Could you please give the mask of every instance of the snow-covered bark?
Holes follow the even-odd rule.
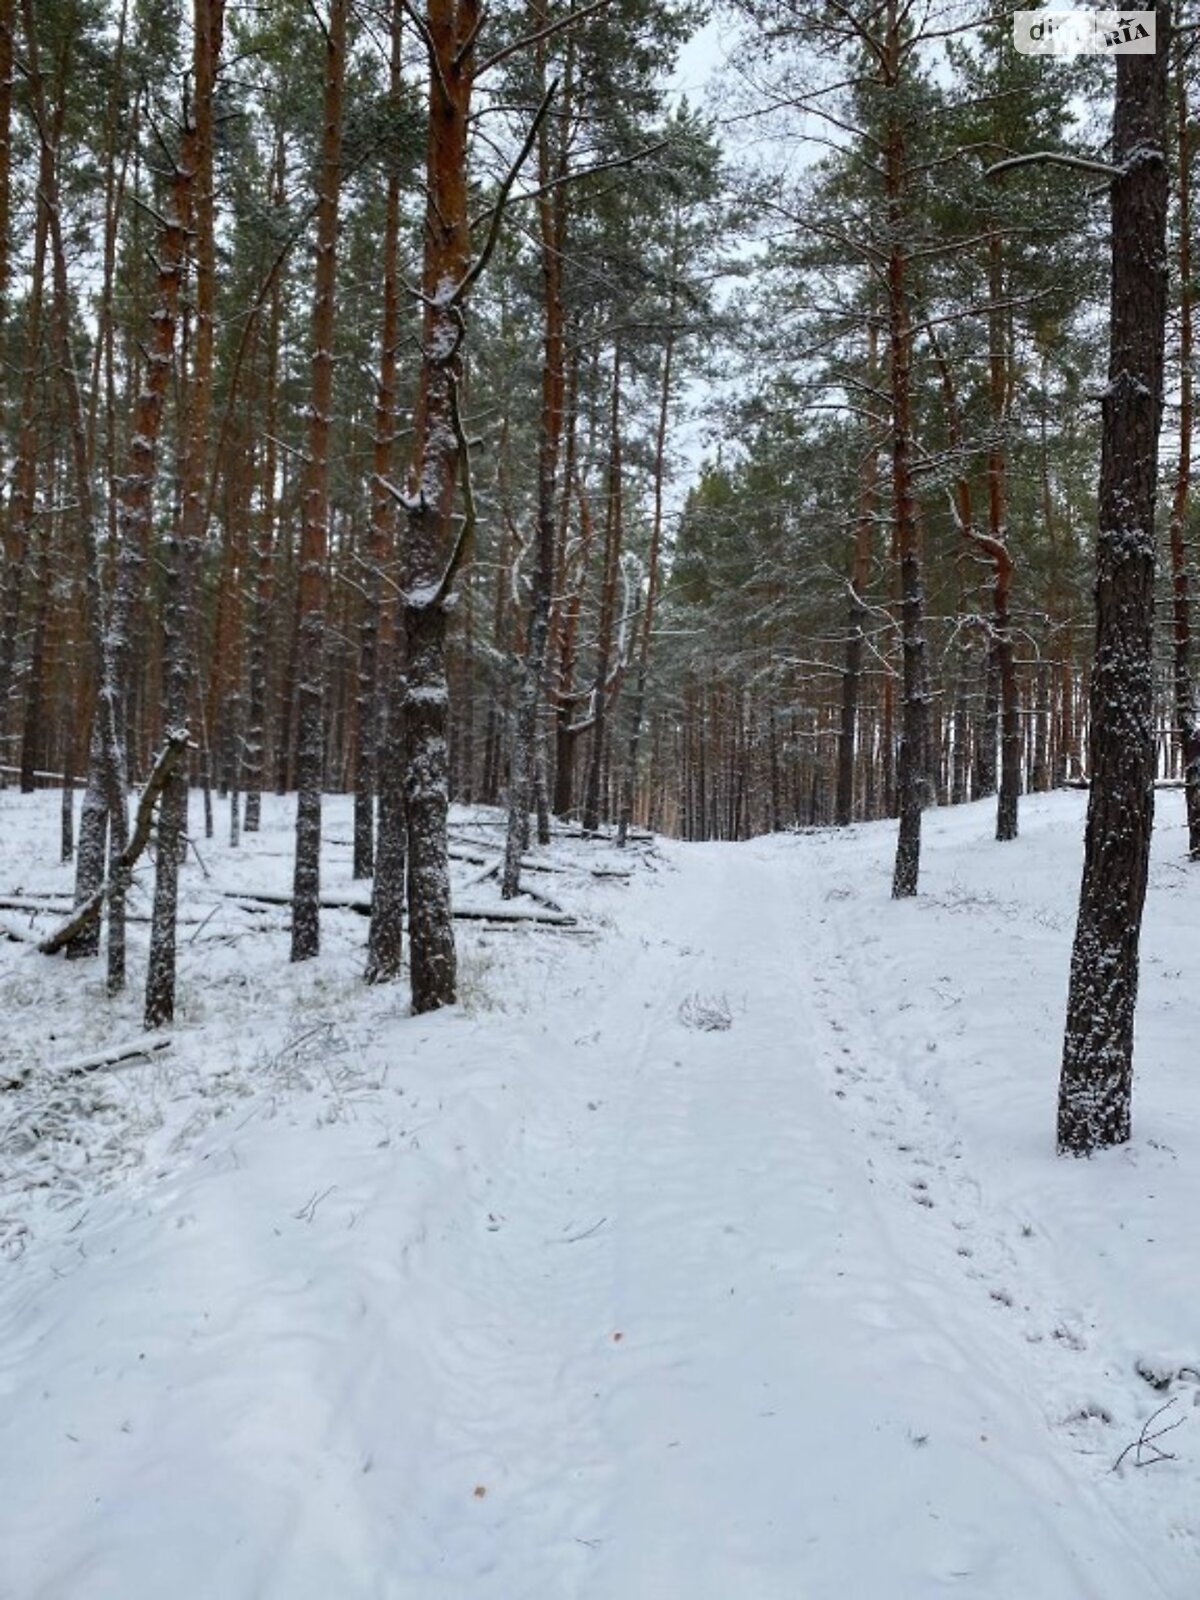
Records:
[[[886,184],[890,243],[887,270],[889,357],[891,396],[893,518],[900,566],[903,676],[901,729],[896,774],[899,826],[892,892],[897,899],[916,894],[918,884],[922,813],[927,787],[926,747],[927,731],[926,652],[917,515],[912,476],[911,367],[912,340],[907,279],[906,156],[904,130],[897,108],[889,113],[886,149]],[[896,0],[889,0],[882,69],[893,98],[898,96],[903,55]]]
[[[396,423],[396,348],[399,324],[398,253],[400,205],[400,173],[394,168],[388,179],[382,259],[382,291],[383,309],[372,449],[372,485],[365,602],[359,630],[359,656],[356,702],[357,737],[354,788],[353,877],[366,878],[374,871],[375,835],[375,796],[379,781],[380,747],[379,661],[384,605],[384,573],[392,564],[395,536],[395,501],[388,488],[392,474]],[[394,102],[399,104],[401,11],[398,0],[392,5],[389,91]],[[395,614],[388,596],[388,614]]]
[[[167,390],[174,368],[175,340],[187,246],[191,188],[194,176],[185,147],[174,169],[168,213],[162,220],[156,249],[157,293],[141,391],[135,404],[126,473],[119,482],[117,513],[118,545],[116,581],[107,629],[105,678],[101,680],[100,697],[110,708],[96,719],[117,734],[106,763],[120,780],[120,803],[110,807],[107,978],[109,993],[119,992],[125,985],[125,894],[129,876],[122,862],[126,842],[127,816],[124,792],[128,782],[127,755],[120,713],[129,689],[134,635],[147,583],[158,442]]]
[[[975,729],[975,756],[972,774],[971,799],[980,799],[995,793],[997,786],[997,732],[999,709],[999,665],[994,635],[990,637],[983,666],[982,707]]]
[[[261,798],[264,779],[268,635],[273,597],[278,453],[277,412],[283,296],[278,272],[272,276],[267,327],[264,434],[253,560],[253,589],[247,643],[247,718],[242,757],[245,792],[245,832],[258,832],[261,819]],[[282,208],[285,194],[286,150],[281,127],[276,132],[271,184],[272,205]]]
[[[575,735],[571,731],[575,706],[573,697],[577,636],[593,536],[593,523],[586,488],[577,469],[580,357],[576,351],[568,360],[566,391],[562,482],[564,486],[560,520],[558,569],[555,583],[556,599],[553,609],[553,664],[548,675],[553,687],[555,749],[552,807],[555,816],[566,817],[573,807]],[[578,503],[579,529],[576,539],[569,539],[570,507],[573,496]]]
[[[1000,711],[1000,777],[997,795],[996,839],[1003,842],[1017,839],[1021,783],[1022,742],[1019,697],[1011,620],[1012,559],[1007,535],[1007,454],[1004,436],[1008,421],[1008,351],[1004,310],[1005,288],[1002,240],[994,228],[989,236],[989,390],[993,443],[988,455],[988,541],[984,547],[993,561],[993,618]]]
[[[591,731],[581,819],[584,832],[598,832],[601,819],[602,778],[607,751],[608,718],[612,696],[611,671],[615,646],[617,588],[623,532],[623,508],[621,414],[621,352],[619,343],[614,346],[611,385],[611,405],[604,559],[598,627],[596,670],[592,693]]]
[[[1172,593],[1173,692],[1176,727],[1183,767],[1187,811],[1189,856],[1200,860],[1200,728],[1197,721],[1191,666],[1191,600],[1186,541],[1191,472],[1191,437],[1194,419],[1192,267],[1191,212],[1192,130],[1189,124],[1189,97],[1183,50],[1177,40],[1174,94],[1177,122],[1177,176],[1179,216],[1178,272],[1179,284],[1179,373],[1180,401],[1178,457],[1168,536],[1171,565]]]
[[[416,1013],[455,1003],[457,988],[457,965],[451,913],[446,826],[448,803],[446,628],[455,579],[473,528],[474,512],[459,405],[465,307],[473,280],[486,264],[487,247],[472,266],[468,177],[468,142],[476,62],[475,47],[481,16],[479,0],[428,0],[423,29],[429,64],[424,245],[422,354],[414,416],[415,451],[405,501],[407,538],[403,625],[407,685],[405,703],[405,791],[408,855],[408,906],[412,1003]],[[461,476],[465,501],[462,525],[455,530],[454,505]]]
[[[859,703],[865,648],[865,631],[869,614],[864,598],[870,571],[877,485],[877,460],[875,447],[872,442],[865,453],[860,471],[859,501],[855,529],[841,695],[834,821],[841,826],[849,825],[853,815],[855,753]],[[877,324],[873,318],[868,326],[867,382],[876,381]]]
[[[86,424],[73,342],[71,295],[59,197],[57,123],[50,115],[40,63],[35,0],[21,0],[29,105],[40,150],[40,198],[48,217],[54,308],[51,336],[64,405],[86,585],[88,638],[94,682],[99,686],[90,736],[87,785],[81,814],[76,864],[75,899],[82,905],[104,882],[109,815],[125,814],[124,754],[119,731],[117,683],[106,594],[102,580],[99,537]],[[99,928],[91,923],[69,952],[80,957],[95,954],[99,947]]]
[[[313,352],[300,559],[296,761],[298,794],[290,958],[296,962],[314,957],[319,951],[319,912],[321,797],[325,758],[324,671],[329,505],[329,446],[333,398],[333,354],[335,271],[342,155],[342,107],[349,0],[330,0],[327,27],[323,29],[326,51],[320,184],[317,211],[316,273],[312,317]]]
[[[551,611],[557,525],[557,472],[564,411],[564,325],[562,279],[565,227],[562,184],[552,193],[546,186],[565,175],[565,139],[562,160],[552,170],[548,129],[543,124],[538,141],[538,177],[544,191],[538,203],[543,299],[543,338],[537,498],[537,532],[526,647],[509,772],[509,799],[502,893],[509,900],[520,891],[521,859],[527,848],[530,809],[535,783],[538,729]],[[546,6],[534,5],[530,20],[535,31],[547,24]],[[538,46],[538,83],[543,96],[546,85],[544,47]]]
[[[451,911],[446,828],[448,805],[447,722],[448,706],[445,651],[446,616],[443,602],[405,607],[407,686],[405,702],[405,794],[408,855],[408,897],[412,1007],[417,1013],[455,1002],[457,965]]]
[[[630,713],[630,731],[618,824],[617,843],[624,848],[632,821],[646,703],[653,635],[660,581],[663,505],[666,471],[666,443],[672,395],[677,299],[673,288],[668,305],[668,322],[660,381],[658,414],[655,437],[654,474],[654,500],[650,540],[647,558],[647,583],[635,688]],[[673,277],[680,267],[681,229],[677,216],[673,232],[671,267]]]
[[[404,734],[406,682],[399,650],[394,653],[386,703],[386,715],[378,743],[376,773],[378,797],[378,833],[375,851],[368,952],[365,976],[367,983],[390,981],[400,976],[401,969],[406,888],[407,844],[404,792],[406,768]]]
[[[193,0],[193,95],[185,119],[180,158],[171,196],[177,213],[196,242],[196,318],[195,351],[190,374],[181,387],[181,408],[185,422],[178,524],[165,541],[162,658],[162,707],[164,728],[186,734],[195,656],[195,599],[200,552],[205,531],[209,431],[214,347],[215,259],[213,224],[213,101],[224,14],[224,0]],[[155,889],[144,1010],[145,1027],[152,1030],[168,1025],[174,1018],[176,968],[175,939],[179,870],[186,836],[188,781],[186,761],[182,761],[163,795],[155,869]]]
[[[1097,631],[1090,690],[1090,788],[1080,904],[1072,955],[1058,1112],[1058,1146],[1062,1153],[1085,1154],[1130,1138],[1133,1040],[1141,919],[1146,889],[1154,802],[1155,746],[1152,634],[1155,564],[1154,524],[1158,443],[1162,411],[1167,269],[1166,232],[1168,180],[1165,150],[1169,9],[1161,0],[1157,8],[1158,53],[1118,56],[1113,132],[1112,229],[1111,317],[1109,379],[1103,400],[1096,595]]]

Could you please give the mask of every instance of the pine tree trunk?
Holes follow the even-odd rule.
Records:
[[[1156,468],[1162,409],[1167,269],[1166,99],[1170,19],[1165,0],[1157,5],[1157,54],[1117,56],[1112,161],[1123,171],[1112,182],[1112,271],[1109,382],[1103,401],[1096,597],[1097,629],[1090,693],[1090,787],[1079,915],[1072,953],[1057,1128],[1059,1152],[1080,1155],[1129,1140],[1131,1128],[1132,1049],[1138,978],[1138,949],[1153,820],[1155,754],[1152,625],[1154,596]]]
[[[382,322],[379,371],[376,393],[372,455],[371,511],[366,598],[360,627],[356,710],[357,742],[354,784],[353,842],[353,877],[367,878],[374,872],[374,803],[380,756],[379,658],[384,576],[392,561],[395,539],[395,505],[391,488],[396,422],[396,350],[399,322],[398,250],[400,215],[400,171],[395,167],[388,176],[382,258]],[[389,91],[393,105],[400,107],[402,10],[398,0],[392,0]]]
[[[47,642],[49,633],[52,601],[51,560],[52,536],[48,523],[43,525],[37,541],[35,572],[36,607],[33,638],[30,656],[21,745],[21,793],[32,793],[36,787],[43,738],[47,675]],[[51,463],[53,483],[55,463]]]
[[[32,538],[38,457],[37,381],[42,362],[42,305],[49,216],[42,196],[52,178],[49,146],[42,147],[39,158],[39,178],[34,237],[33,267],[26,308],[26,337],[19,426],[4,542],[3,622],[0,626],[0,753],[5,749],[27,557]],[[6,51],[11,61],[11,18],[0,3],[0,64]],[[0,115],[0,169],[7,166],[8,146],[6,117]],[[0,209],[7,211],[7,172],[0,181]],[[4,278],[0,275],[0,297],[4,292]],[[0,243],[0,254],[7,247]],[[0,102],[5,93],[0,87]]]
[[[1000,841],[1013,841],[1018,836],[1018,808],[1021,789],[1021,723],[1010,613],[1011,576],[1012,570],[1004,540],[997,542],[994,587],[994,622],[1001,722],[1001,768],[997,810],[996,838]]]
[[[278,449],[276,444],[282,311],[282,292],[279,275],[274,274],[270,288],[265,375],[265,419],[253,570],[253,594],[247,650],[247,724],[244,752],[245,832],[258,832],[261,824],[261,803],[266,763],[266,733],[268,632],[273,599]],[[285,200],[286,154],[281,126],[276,133],[271,187],[272,203],[281,210]]]
[[[559,569],[555,587],[561,598],[556,606],[554,634],[556,662],[552,671],[554,714],[554,768],[552,810],[556,816],[567,818],[573,806],[575,737],[570,731],[572,721],[576,638],[592,538],[590,508],[577,468],[578,399],[580,360],[577,351],[568,364],[562,504],[558,539]],[[569,531],[573,497],[579,508],[579,536],[572,550]]]
[[[196,325],[192,370],[180,383],[182,444],[181,489],[177,526],[163,553],[162,721],[165,738],[186,732],[195,658],[194,648],[196,576],[206,517],[207,464],[214,349],[215,261],[213,202],[213,100],[223,25],[224,0],[193,0],[193,98],[185,117],[178,178],[174,188],[174,203],[195,239]],[[143,1016],[146,1029],[167,1027],[174,1019],[176,980],[176,929],[179,871],[187,830],[188,776],[185,756],[164,792],[160,810],[150,945]]]
[[[864,599],[870,571],[871,538],[874,522],[876,486],[876,454],[874,441],[870,441],[860,469],[860,493],[850,585],[850,599],[842,683],[834,821],[839,826],[848,826],[853,816],[855,753],[865,642],[865,625],[869,614]],[[868,326],[867,382],[874,383],[876,360],[876,326],[873,319]]]
[[[544,123],[538,135],[538,177],[543,191],[538,200],[539,236],[543,293],[543,340],[537,495],[536,546],[525,655],[519,682],[517,717],[511,752],[506,846],[501,886],[502,898],[511,899],[520,892],[521,859],[527,847],[529,813],[535,784],[536,746],[548,642],[556,552],[558,463],[564,416],[564,331],[562,280],[565,239],[562,182],[553,190],[547,186],[565,173],[552,167],[549,132]],[[545,0],[538,0],[531,8],[531,33],[547,25]],[[546,91],[545,46],[537,45],[537,78],[540,95]]]
[[[378,796],[378,837],[375,855],[365,982],[373,983],[397,980],[401,971],[406,884],[407,838],[404,794],[406,766],[404,727],[407,684],[400,644],[392,652],[384,724],[378,752],[377,778]]]
[[[342,139],[342,110],[349,0],[329,0],[323,99],[320,186],[318,197],[316,271],[312,318],[311,402],[305,470],[298,592],[299,630],[297,661],[297,813],[290,958],[295,962],[315,957],[319,951],[320,834],[325,750],[324,703],[325,643],[330,502],[329,442],[332,423],[334,308]]]
[[[623,530],[621,443],[621,353],[619,345],[614,348],[611,395],[610,442],[605,529],[605,554],[599,616],[596,673],[593,691],[592,727],[582,812],[582,826],[585,833],[597,833],[601,820],[601,783],[611,695],[610,676],[614,645],[618,572]]]
[[[1177,39],[1175,89],[1178,128],[1179,244],[1180,391],[1179,450],[1169,526],[1172,592],[1173,683],[1175,718],[1184,779],[1189,856],[1200,861],[1200,740],[1191,675],[1190,591],[1186,544],[1186,532],[1190,490],[1191,437],[1194,420],[1193,347],[1193,321],[1191,271],[1191,135],[1184,50]]]
[[[893,510],[900,567],[903,694],[901,733],[897,762],[897,795],[899,826],[892,890],[895,899],[915,895],[918,886],[922,813],[927,782],[926,769],[927,707],[923,601],[916,508],[911,469],[912,434],[910,385],[912,345],[906,277],[906,156],[903,126],[894,110],[890,115],[886,154],[886,175],[889,229],[891,236],[887,272],[891,397]],[[896,0],[889,0],[884,74],[893,95],[899,87],[901,39]]]
[[[97,696],[89,744],[88,781],[81,812],[76,863],[75,902],[87,901],[104,882],[109,810],[125,804],[121,765],[113,763],[120,749],[116,720],[117,698],[110,660],[111,636],[109,631],[86,426],[73,347],[72,305],[59,200],[57,141],[61,112],[51,119],[41,70],[34,0],[21,0],[30,105],[43,163],[39,197],[48,214],[54,300],[53,349],[65,404],[79,527],[83,547],[87,605],[87,626],[93,684],[107,685],[110,692]],[[99,927],[92,923],[68,951],[69,957],[94,955],[99,949]]]
[[[1021,787],[1021,722],[1011,623],[1011,592],[1013,565],[1007,542],[1007,455],[1003,436],[1007,421],[1007,352],[1005,339],[1003,254],[1000,234],[993,229],[989,239],[989,385],[991,420],[995,441],[988,455],[989,551],[994,564],[993,621],[999,688],[1001,732],[996,832],[997,841],[1012,841],[1018,836],[1018,812]]]
[[[976,747],[971,796],[973,800],[984,798],[997,792],[997,723],[999,712],[999,664],[995,636],[993,632],[989,637],[984,663],[983,703],[976,731]]]
[[[423,287],[424,299],[423,348],[414,421],[416,448],[407,515],[408,546],[404,615],[407,679],[405,709],[410,961],[413,1010],[418,1014],[455,1002],[456,955],[451,914],[447,843],[448,779],[447,756],[448,692],[445,652],[448,600],[474,523],[459,406],[465,302],[469,290],[470,234],[467,159],[479,0],[427,0],[426,28],[430,65]],[[453,513],[460,473],[466,502],[463,528],[454,538]]]
[[[630,711],[630,728],[624,784],[618,822],[617,845],[624,848],[632,820],[655,620],[660,579],[664,489],[666,473],[666,444],[672,389],[677,310],[674,279],[680,267],[681,231],[677,220],[671,251],[672,290],[668,307],[668,320],[660,385],[653,474],[654,503],[647,561],[647,586],[635,691]]]

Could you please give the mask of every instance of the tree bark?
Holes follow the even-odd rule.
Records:
[[[994,565],[993,622],[999,689],[1001,731],[996,833],[997,841],[1012,841],[1018,836],[1018,812],[1021,787],[1021,722],[1011,623],[1011,595],[1013,564],[1009,548],[1006,522],[1007,500],[1007,454],[1003,434],[1007,423],[1008,403],[1007,352],[1005,335],[1003,254],[999,232],[993,229],[989,239],[989,387],[993,441],[988,458],[989,550]]]
[[[299,607],[297,741],[297,811],[291,942],[291,961],[310,959],[319,953],[320,838],[325,749],[324,704],[325,641],[330,500],[329,444],[332,420],[334,311],[347,21],[350,0],[329,0],[328,24],[324,29],[326,56],[323,97],[321,161],[317,213],[316,271],[312,318],[311,395],[305,467],[298,600]]]
[[[267,324],[264,433],[253,569],[253,595],[247,651],[247,725],[244,749],[245,832],[256,832],[260,830],[262,793],[266,756],[266,731],[268,631],[274,593],[274,571],[278,453],[276,441],[282,316],[283,308],[280,274],[272,273]],[[273,206],[282,212],[286,191],[286,151],[281,124],[276,130],[272,162],[271,197]]]
[[[181,377],[180,405],[186,425],[180,470],[181,490],[177,524],[163,551],[165,587],[162,640],[162,712],[164,732],[186,736],[190,691],[195,668],[195,576],[205,531],[209,424],[211,415],[214,346],[215,262],[213,182],[214,91],[223,27],[224,0],[193,0],[193,98],[185,110],[175,202],[195,239],[196,328],[191,375]],[[181,848],[187,829],[188,775],[183,760],[164,793],[160,815],[152,920],[144,1008],[144,1026],[151,1031],[169,1025],[174,1019],[176,976],[176,925]]]
[[[890,110],[886,151],[886,183],[890,244],[887,269],[891,400],[893,513],[900,566],[903,673],[902,725],[897,762],[898,835],[892,889],[895,899],[915,895],[918,885],[922,813],[927,783],[926,756],[927,704],[922,585],[916,509],[912,479],[911,362],[912,343],[907,283],[906,210],[907,173],[904,127],[894,106]],[[884,77],[893,100],[900,87],[901,43],[898,0],[887,0],[887,28],[884,55]]]
[[[1118,55],[1111,159],[1121,172],[1112,181],[1112,266],[1109,382],[1103,400],[1096,600],[1096,644],[1090,691],[1090,787],[1079,915],[1072,953],[1057,1125],[1058,1151],[1080,1156],[1130,1139],[1133,1033],[1138,981],[1138,948],[1148,869],[1153,814],[1155,755],[1152,631],[1155,556],[1154,523],[1158,442],[1162,411],[1167,269],[1166,98],[1170,19],[1166,0],[1158,0],[1156,55]]]
[[[446,831],[448,805],[446,632],[448,600],[465,547],[465,525],[455,540],[453,526],[456,487],[465,464],[459,400],[470,245],[467,162],[479,0],[428,0],[424,29],[430,69],[423,277],[423,347],[414,417],[416,449],[407,506],[407,553],[403,610],[407,673],[405,708],[409,931],[412,1009],[419,1014],[456,1001],[456,954],[451,913]]]
[[[834,819],[837,826],[848,826],[853,816],[855,754],[865,641],[865,626],[869,613],[864,598],[869,577],[872,535],[874,527],[877,469],[876,442],[871,438],[860,467],[859,507],[855,525],[853,560],[850,581],[850,600],[842,681]],[[875,381],[877,328],[873,318],[868,325],[867,382],[872,385]]]
[[[49,220],[44,197],[52,178],[50,145],[44,145],[39,153],[39,177],[34,230],[33,270],[28,292],[25,353],[17,443],[4,537],[5,570],[3,620],[0,630],[0,751],[5,749],[27,559],[33,529],[38,459],[37,379],[42,359],[42,315],[46,252]],[[7,42],[11,73],[11,15],[6,19],[0,9],[0,71]],[[0,146],[3,150],[3,164],[7,162],[7,124],[0,115]],[[7,195],[6,173],[0,180],[0,194]],[[0,300],[4,290],[4,280],[0,276]],[[0,208],[6,209],[6,198]]]
[[[591,717],[591,738],[582,812],[582,826],[585,833],[597,833],[601,819],[601,781],[612,691],[610,677],[615,639],[617,589],[623,529],[623,501],[621,419],[621,352],[619,344],[614,347],[611,389],[610,442],[606,500],[604,569],[601,589],[596,670]]]
[[[1200,743],[1190,665],[1191,647],[1190,591],[1185,538],[1190,494],[1191,436],[1194,423],[1193,346],[1193,317],[1191,275],[1191,137],[1185,51],[1177,38],[1175,81],[1177,127],[1179,226],[1180,407],[1177,467],[1169,524],[1172,596],[1173,694],[1176,726],[1184,779],[1189,857],[1200,860]]]
[[[630,733],[616,843],[620,848],[625,846],[632,821],[653,640],[653,631],[660,585],[661,551],[666,470],[666,444],[673,386],[677,301],[674,279],[680,268],[681,230],[677,217],[671,251],[672,288],[667,311],[668,318],[660,384],[653,468],[654,497],[650,540],[647,557],[647,588],[642,620],[637,674],[630,714]]]
[[[398,257],[400,213],[400,172],[395,166],[388,175],[382,257],[382,294],[383,308],[379,372],[376,394],[372,456],[371,510],[366,597],[359,633],[359,659],[356,704],[357,740],[354,788],[353,877],[366,878],[374,872],[375,838],[374,803],[379,774],[380,753],[379,657],[385,571],[390,573],[395,541],[395,503],[390,489],[396,426],[396,350],[399,326]],[[392,0],[389,90],[393,104],[399,107],[401,90],[401,7],[398,0]]]
[[[538,200],[539,239],[543,293],[543,337],[537,495],[536,545],[525,654],[519,688],[517,715],[510,764],[507,838],[501,892],[506,900],[520,893],[521,860],[527,845],[529,813],[534,789],[537,729],[545,669],[555,567],[558,463],[564,416],[564,332],[562,274],[565,246],[565,215],[562,182],[552,191],[546,186],[565,175],[565,161],[552,170],[549,130],[544,123],[538,135],[538,178],[543,191]],[[531,6],[531,33],[545,27],[548,13],[543,0]],[[543,98],[546,90],[545,46],[537,45],[537,82]]]
[[[53,345],[65,406],[80,533],[83,546],[87,607],[87,627],[94,684],[99,687],[91,729],[88,782],[82,809],[76,861],[76,903],[86,902],[104,882],[106,841],[111,817],[120,817],[122,839],[125,802],[124,761],[118,717],[118,680],[103,576],[87,432],[73,344],[71,296],[61,212],[58,155],[59,116],[50,118],[41,66],[34,0],[21,0],[22,20],[26,43],[30,109],[44,162],[40,198],[48,214],[54,303]],[[93,922],[70,948],[69,955],[93,955],[98,949],[99,929]]]

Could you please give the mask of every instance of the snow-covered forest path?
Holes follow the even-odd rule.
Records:
[[[209,1120],[169,1141],[173,1101],[194,1105],[195,1083],[148,1065],[139,1091],[168,1108],[141,1168],[60,1221],[47,1209],[0,1284],[0,1589],[3,1600],[156,1600],[163,1593],[208,1600],[926,1600],[947,1592],[984,1600],[1192,1600],[1200,1583],[1200,1527],[1191,1406],[1200,1388],[1200,1335],[1194,1319],[1196,1182],[1161,1137],[1089,1165],[1054,1161],[1049,1116],[1078,807],[1070,796],[1031,811],[1022,857],[981,851],[982,807],[933,820],[926,896],[899,908],[886,898],[890,829],[762,840],[739,846],[665,846],[629,884],[596,881],[589,910],[609,925],[598,943],[507,936],[467,962],[483,1002],[426,1019],[389,1018],[333,948],[321,981],[332,1022],[293,1016],[288,1071],[262,1082],[206,1061]],[[1161,1400],[1149,1377],[1182,1399],[1177,1461],[1114,1475],[1111,1464]],[[1192,969],[1165,963],[1150,939],[1151,1049],[1174,1059],[1174,985]],[[1189,912],[1166,865],[1152,883],[1161,923]],[[1185,1138],[1196,1136],[1195,1102],[1171,1112]],[[1150,1094],[1146,1130],[1167,1122]]]
[[[512,1207],[534,1204],[547,1230],[570,1190],[572,1225],[606,1219],[569,1262],[545,1262],[550,1298],[572,1318],[567,1342],[583,1353],[562,1375],[574,1411],[596,1410],[589,1430],[570,1435],[595,1461],[563,1462],[574,1514],[587,1507],[586,1551],[561,1594],[766,1600],[879,1594],[903,1600],[951,1590],[975,1596],[1114,1596],[1161,1588],[1132,1539],[1112,1527],[1091,1490],[1048,1452],[1028,1343],[1005,1336],[1002,1301],[977,1283],[967,1239],[982,1234],[991,1251],[1003,1245],[979,1207],[977,1183],[954,1172],[953,1136],[889,1074],[869,1016],[856,1016],[855,949],[825,907],[840,895],[811,865],[750,847],[691,847],[656,904],[671,937],[645,937],[625,981],[596,1007],[582,1040],[598,1057],[595,1083],[612,1085],[569,1165],[531,1185],[525,1172],[510,1175]],[[730,1028],[679,1027],[680,1016],[728,1013]],[[954,1216],[933,1222],[934,1187],[946,1189]],[[862,1117],[846,1109],[843,1082],[858,1085]]]

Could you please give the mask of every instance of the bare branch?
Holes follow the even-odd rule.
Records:
[[[149,840],[154,807],[189,746],[189,738],[186,728],[170,731],[156,760],[139,802],[134,829],[128,842],[103,884],[79,906],[65,922],[38,945],[39,952],[49,955],[60,951],[97,918],[115,883],[124,878],[141,854]]]
[[[662,140],[632,153],[562,174],[533,189],[507,196],[507,204],[512,205],[541,197],[565,185],[598,175],[626,168],[660,153],[669,146],[669,140]],[[473,220],[473,226],[493,215],[497,207],[493,206]]]
[[[514,55],[562,31],[600,11],[610,4],[612,0],[593,0],[590,4],[577,11],[573,11],[540,29],[522,37],[501,48],[479,65],[474,75],[476,80],[492,68]]]
[[[1033,165],[1050,164],[1102,175],[1109,178],[1122,177],[1123,169],[1104,162],[1053,151],[1039,151],[1008,158],[985,169],[984,177],[990,180],[1019,168]]]
[[[502,182],[497,200],[493,209],[487,237],[479,254],[455,289],[449,303],[453,307],[460,306],[474,284],[485,270],[498,240],[506,202],[511,188],[530,153],[559,85],[559,78],[551,81],[529,126],[520,150]]]

